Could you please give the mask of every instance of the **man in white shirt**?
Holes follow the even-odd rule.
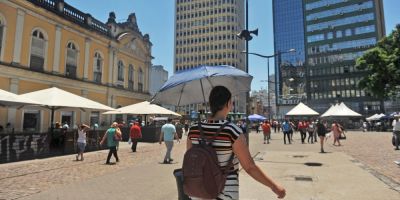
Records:
[[[392,123],[393,128],[393,132],[395,139],[395,150],[399,150],[399,147],[400,143],[399,145],[400,141],[399,143],[400,137],[400,119],[399,121],[400,115],[395,115],[395,118]]]

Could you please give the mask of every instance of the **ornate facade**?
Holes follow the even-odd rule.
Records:
[[[137,26],[135,14],[130,14],[126,22],[120,23],[115,22],[115,13],[110,13],[107,23],[101,22],[90,15],[71,6],[62,0],[9,0],[0,2],[0,88],[17,94],[21,94],[55,86],[65,90],[115,108],[143,101],[149,99],[149,69],[151,65],[151,43],[148,34],[142,34]],[[38,131],[45,132],[50,125],[49,111],[45,109],[26,109],[0,108],[0,125],[5,126],[8,122],[17,131]],[[108,116],[103,116],[98,112],[83,112],[57,111],[55,117],[55,121],[63,122],[67,121],[72,125],[78,122],[95,123],[109,123],[112,119]]]

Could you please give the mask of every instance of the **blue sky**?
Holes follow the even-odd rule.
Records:
[[[152,54],[155,58],[152,64],[159,65],[163,65],[165,69],[169,71],[169,76],[173,74],[174,30],[174,0],[115,0],[111,1],[107,0],[64,0],[68,3],[86,13],[90,13],[94,17],[106,23],[109,12],[114,11],[118,22],[125,22],[130,12],[136,13],[138,25],[142,33],[148,33],[153,44],[152,50]],[[273,37],[272,14],[272,0],[249,0],[249,29],[252,30],[258,27],[259,31],[259,36],[250,41],[249,51],[267,55],[273,54]],[[266,87],[266,83],[260,81],[266,79],[267,75],[266,67],[267,65],[266,59],[250,56],[249,61],[249,72],[254,78],[252,84],[252,90],[258,90]],[[400,22],[400,16],[399,12],[400,4],[400,0],[383,0],[384,6],[386,30],[387,34]],[[273,74],[273,67],[269,73]],[[273,64],[273,60],[271,60],[271,67]]]

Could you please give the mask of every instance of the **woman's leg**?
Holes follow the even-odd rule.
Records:
[[[325,153],[324,148],[324,136],[319,136],[320,138],[321,152],[321,153]]]
[[[114,151],[113,154],[116,160],[116,162],[119,162],[119,158],[117,153],[117,149],[118,148],[114,147]]]
[[[113,152],[112,149],[112,147],[109,147],[109,152],[107,157],[106,164],[109,164],[110,162],[111,156]],[[114,148],[115,150],[115,147]]]

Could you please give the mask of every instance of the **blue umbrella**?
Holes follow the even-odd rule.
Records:
[[[250,121],[257,121],[266,120],[266,118],[262,116],[257,114],[252,114],[254,115],[249,115],[248,118]]]
[[[199,103],[207,103],[209,95],[213,87],[218,86],[224,86],[229,89],[233,96],[250,91],[251,82],[253,77],[243,71],[231,66],[222,65],[224,66],[202,66],[195,68],[178,72],[168,79],[168,80],[155,95],[152,99],[153,103],[165,104],[178,106]]]

